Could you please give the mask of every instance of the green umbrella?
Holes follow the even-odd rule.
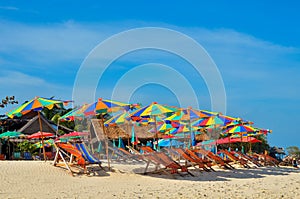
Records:
[[[1,134],[0,133],[0,138],[13,138],[25,136],[25,135],[15,131],[8,131],[6,132],[5,132]]]

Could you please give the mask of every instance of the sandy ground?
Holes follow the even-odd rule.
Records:
[[[192,172],[196,177],[186,176],[182,177],[177,175],[175,180],[164,174],[160,175],[142,175],[137,173],[143,171],[145,165],[137,163],[133,164],[126,164],[116,163],[112,164],[113,172],[99,170],[95,167],[94,175],[77,175],[73,178],[66,170],[53,166],[52,162],[30,161],[0,161],[0,198],[273,198],[300,198],[300,171],[292,168],[282,168],[268,167],[248,169],[237,169],[228,171],[222,170],[215,172],[201,172],[194,170]]]

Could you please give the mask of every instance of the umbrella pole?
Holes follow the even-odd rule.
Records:
[[[157,125],[156,116],[154,116],[154,120],[155,130],[156,141],[157,145],[156,149],[158,150],[158,136]]]
[[[41,116],[40,115],[40,111],[38,111],[39,124],[40,128],[41,135],[42,141],[43,155],[45,163],[46,161],[46,156],[45,152],[44,139],[42,127]]]
[[[127,137],[128,138],[127,141],[128,141],[127,146],[130,147],[130,125],[128,121],[128,123],[126,122],[127,124],[126,125],[127,129],[126,127],[127,133],[126,131]]]
[[[106,153],[108,164],[108,168],[110,171],[110,159],[108,153],[108,137],[106,136],[107,138],[105,140],[106,149]],[[101,116],[101,120],[102,126],[103,134],[106,135],[105,131],[104,123],[104,119],[102,113]]]
[[[59,125],[60,121],[59,118],[57,124],[56,137],[58,137]]]

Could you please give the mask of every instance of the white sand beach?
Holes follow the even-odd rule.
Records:
[[[244,169],[238,168],[230,171],[220,170],[216,172],[207,172],[191,171],[196,177],[186,176],[176,176],[176,179],[172,179],[166,175],[144,175],[136,173],[143,171],[144,165],[140,164],[128,165],[130,164],[112,163],[113,172],[108,172],[101,170],[97,170],[95,176],[79,175],[72,177],[66,170],[52,166],[52,162],[32,161],[0,161],[0,179],[1,183],[0,190],[0,198],[273,198],[300,198],[300,171],[293,168],[283,167],[268,167],[248,169]]]

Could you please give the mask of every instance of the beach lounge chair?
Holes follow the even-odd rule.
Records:
[[[59,158],[63,160],[64,164],[69,171],[70,171],[72,175],[74,171],[69,167],[72,165],[77,165],[84,170],[84,174],[85,173],[87,172],[86,167],[87,164],[81,152],[74,146],[69,143],[55,143],[54,145],[56,148],[56,153],[53,164],[54,166],[58,166],[59,164]],[[69,159],[67,162],[66,157],[70,158]],[[76,162],[75,163],[74,157],[76,158]]]
[[[82,157],[89,163],[87,164],[98,164],[100,168],[104,170],[104,169],[101,165],[101,161],[92,155],[91,155],[86,146],[84,143],[76,143],[75,145],[78,150],[82,153]]]
[[[230,152],[226,150],[220,150],[219,153],[223,153],[225,155],[231,160],[236,163],[239,164],[245,168],[250,168],[250,166],[248,165],[246,160],[239,158],[234,155]]]
[[[13,155],[13,159],[16,160],[20,160],[21,158],[21,153],[19,152],[14,152]]]
[[[133,154],[126,150],[122,148],[118,148],[118,150],[119,150],[123,153],[129,158],[131,159],[139,162],[143,160],[144,159],[140,158],[139,154]]]
[[[197,166],[200,168],[198,169],[203,169],[205,171],[210,172],[211,170],[207,167],[206,166],[201,160],[192,158],[189,154],[188,154],[181,148],[174,148],[169,150],[173,150],[177,152],[184,160],[188,162],[196,168],[195,166]]]
[[[130,146],[125,146],[129,149],[130,153],[137,155],[141,155],[141,153],[132,147]]]
[[[142,146],[139,148],[145,152],[143,153],[151,153],[155,151],[151,148],[152,147],[147,146]]]
[[[179,163],[173,160],[163,152],[154,152],[150,153],[141,155],[145,160],[148,160],[145,170],[144,174],[146,174],[150,163],[154,163],[156,166],[154,173],[161,172],[163,172],[169,174],[178,174],[182,176],[182,173],[186,173],[192,176],[194,176],[193,174],[189,172],[187,166],[179,164]],[[160,168],[160,164],[164,166],[164,168]]]
[[[257,156],[259,160],[260,159],[261,161],[263,165],[264,163],[264,166],[270,165],[271,166],[279,167],[279,161],[276,159],[272,157],[267,154],[258,154],[254,153],[253,156]]]
[[[199,153],[208,159],[214,162],[221,168],[230,169],[234,169],[234,167],[227,162],[223,161],[223,159],[217,155],[216,155],[210,151],[209,151],[202,149],[194,149],[193,152],[198,153]]]
[[[256,160],[250,156],[246,154],[244,154],[239,151],[232,151],[232,153],[245,159],[246,160],[247,160],[253,164],[259,167],[264,166],[261,164]]]
[[[24,159],[27,160],[32,160],[33,158],[32,159],[32,154],[29,152],[24,152],[23,155]]]
[[[189,149],[185,149],[185,152],[188,154],[194,159],[199,162],[201,162],[212,171],[216,171],[211,167],[213,166],[212,161],[203,159],[199,157],[199,156]]]

